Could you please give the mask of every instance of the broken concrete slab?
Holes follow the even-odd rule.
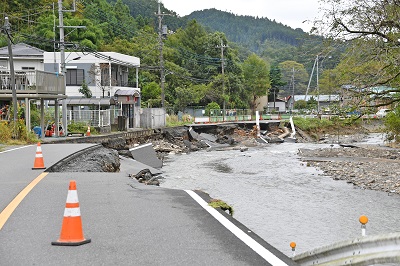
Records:
[[[159,159],[158,158],[156,153],[152,145],[152,143],[148,143],[146,144],[137,146],[128,150],[131,152],[133,158],[137,161],[149,166],[156,168],[161,168],[163,164],[163,162]]]

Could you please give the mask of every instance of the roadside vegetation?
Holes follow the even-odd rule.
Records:
[[[4,122],[0,123],[0,142],[1,144],[10,145],[17,145],[30,144],[38,142],[38,139],[36,135],[32,132],[27,130],[25,125],[25,121],[21,119],[16,122]]]
[[[228,212],[232,217],[234,213],[233,207],[229,205],[225,202],[219,199],[211,199],[209,203],[209,207],[210,206],[214,208],[219,208],[223,210],[224,211],[228,211]]]
[[[293,119],[294,123],[298,128],[307,133],[312,137],[318,141],[323,135],[328,134],[336,135],[349,134],[353,133],[359,130],[362,124],[362,122],[354,117],[350,117],[342,119],[338,117],[333,117],[330,119],[308,118],[294,117]]]
[[[182,126],[189,124],[194,123],[194,118],[191,116],[187,114],[185,114],[181,117],[177,115],[169,115],[167,116],[166,121],[167,127],[171,127]]]

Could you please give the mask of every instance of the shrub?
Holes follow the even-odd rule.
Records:
[[[38,140],[37,135],[26,129],[25,123],[23,119],[20,119],[15,122],[5,123],[1,123],[0,126],[0,141],[1,143],[10,144],[33,143],[38,142]]]
[[[219,107],[218,103],[214,102],[212,102],[208,104],[205,109],[205,115],[208,116],[210,115],[210,110],[215,109],[220,109],[220,105]]]

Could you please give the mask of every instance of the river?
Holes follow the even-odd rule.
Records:
[[[220,199],[233,206],[235,218],[276,248],[288,255],[292,254],[289,243],[293,241],[297,243],[296,253],[299,254],[314,248],[361,236],[361,227],[358,220],[361,215],[366,215],[369,219],[367,226],[367,235],[396,232],[400,232],[400,196],[382,192],[358,189],[344,181],[335,181],[316,168],[308,167],[300,161],[296,151],[301,148],[313,148],[330,147],[324,144],[281,143],[283,144],[268,144],[261,147],[250,148],[243,153],[237,150],[217,151],[202,151],[178,155],[169,155],[164,162],[163,170],[165,179],[161,183],[161,187],[181,189],[201,190],[208,193],[212,198]],[[380,138],[369,138],[368,143],[379,144]]]

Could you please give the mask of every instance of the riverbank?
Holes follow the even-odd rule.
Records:
[[[306,164],[311,167],[315,167],[322,170],[325,175],[329,176],[335,180],[343,180],[354,185],[356,187],[362,189],[368,189],[382,191],[389,193],[393,193],[400,194],[400,150],[387,147],[372,145],[361,146],[356,144],[342,146],[334,145],[330,148],[311,150],[299,150],[299,155]]]
[[[400,149],[390,147],[383,143],[383,136],[381,135],[382,143],[370,144],[365,144],[365,140],[372,134],[379,135],[377,132],[381,131],[381,123],[367,123],[353,131],[343,132],[339,135],[331,134],[327,134],[320,143],[330,144],[329,148],[310,150],[299,150],[298,154],[301,158],[308,166],[317,168],[323,171],[325,175],[329,176],[335,180],[343,180],[355,186],[355,188],[381,191],[389,193],[400,194]]]

